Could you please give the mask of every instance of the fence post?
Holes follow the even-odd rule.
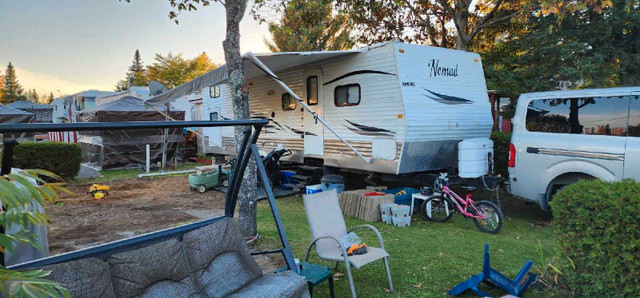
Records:
[[[150,173],[150,145],[148,144],[146,144],[146,173]]]

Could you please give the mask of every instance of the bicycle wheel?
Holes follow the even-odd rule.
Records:
[[[423,215],[427,220],[440,223],[448,221],[452,217],[453,213],[453,209],[454,203],[448,198],[444,196],[437,196],[429,199],[424,202],[422,206]]]
[[[473,219],[476,226],[480,231],[491,234],[495,234],[499,232],[503,225],[503,215],[499,207],[492,202],[488,201],[480,201],[475,205],[478,211],[485,216],[485,220],[475,218]]]

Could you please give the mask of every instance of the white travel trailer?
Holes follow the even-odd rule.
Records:
[[[482,64],[478,54],[441,48],[393,42],[388,42],[355,50],[339,51],[245,54],[245,71],[250,93],[250,108],[252,117],[266,117],[272,122],[260,135],[259,144],[266,153],[280,144],[294,152],[288,159],[295,162],[303,162],[307,158],[321,159],[328,166],[391,174],[415,173],[456,167],[458,141],[470,138],[488,137],[493,126]],[[148,100],[147,104],[161,104],[201,89],[203,98],[202,113],[204,120],[233,119],[232,101],[228,83],[226,66],[222,66],[194,80]],[[235,154],[233,128],[206,128],[203,133],[207,139],[207,153]]]

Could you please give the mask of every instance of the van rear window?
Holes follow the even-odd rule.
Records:
[[[536,132],[600,135],[627,136],[627,126],[629,111],[629,104],[630,96],[618,96],[616,97],[561,98],[543,99],[535,100],[530,103],[527,110],[526,123],[526,130]]]

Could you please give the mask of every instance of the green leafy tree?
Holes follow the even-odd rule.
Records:
[[[170,52],[165,56],[158,54],[155,55],[155,62],[147,67],[147,71],[148,79],[157,81],[163,84],[170,89],[192,80],[197,77],[215,68],[216,66],[208,57],[205,52],[193,59],[186,59],[180,54],[175,55]]]
[[[13,234],[0,233],[0,253],[8,252],[13,253],[17,243],[26,243],[39,249],[36,236],[28,231],[28,224],[46,225],[49,219],[43,212],[30,211],[29,207],[37,205],[43,207],[46,201],[56,202],[58,198],[58,192],[70,192],[63,187],[61,178],[49,172],[38,170],[26,170],[6,175],[0,177],[0,200],[2,204],[0,211],[0,226],[4,231],[16,226],[21,228],[17,233]],[[51,272],[46,270],[38,270],[18,271],[6,269],[4,266],[0,266],[0,294],[4,297],[71,297],[68,291],[61,285],[45,279]],[[56,181],[52,183],[46,182],[42,177]]]
[[[54,96],[52,92],[51,91],[48,97],[46,102],[44,103],[48,104],[50,103],[54,100]]]
[[[283,11],[281,19],[276,22],[269,22],[269,30],[272,36],[272,42],[265,39],[265,43],[272,52],[293,51],[314,51],[351,49],[354,45],[354,41],[350,38],[350,34],[347,15],[340,13],[334,13],[334,4],[332,0],[293,0],[282,2],[272,9],[278,12]],[[264,1],[258,1],[251,12],[262,21],[266,21],[264,14],[259,15],[260,7],[270,4]]]
[[[148,83],[147,73],[142,60],[140,54],[139,50],[136,50],[133,59],[132,64],[129,68],[125,79],[119,81],[116,85],[116,91],[123,91],[128,90],[128,86],[146,86]]]
[[[640,81],[640,11],[636,1],[617,1],[614,3],[595,3],[581,7],[573,11],[555,11],[546,15],[537,11],[531,11],[527,21],[516,26],[514,30],[502,33],[498,43],[481,51],[489,89],[496,89],[514,99],[525,92],[546,91],[561,88],[588,88],[639,85]],[[513,113],[514,100],[509,112]]]
[[[607,0],[585,1],[550,0],[541,1],[525,0],[425,0],[336,0],[339,9],[349,15],[354,25],[355,36],[360,43],[368,44],[390,40],[396,40],[407,42],[425,43],[434,46],[456,48],[462,50],[467,50],[477,47],[477,43],[484,43],[487,38],[478,38],[484,31],[489,30],[500,24],[524,22],[532,13],[541,15],[556,14],[563,15],[583,9],[589,3],[594,7],[601,9],[608,6],[611,2]]]
[[[24,90],[19,83],[16,75],[14,66],[9,61],[7,68],[5,72],[2,89],[1,89],[0,93],[2,93],[2,103],[9,103],[26,98],[23,95]]]
[[[214,64],[205,52],[203,52],[198,56],[194,58],[190,61],[191,63],[191,67],[188,80],[191,80],[204,74],[212,70],[219,65]]]
[[[405,42],[418,42],[443,47],[455,47],[462,50],[468,50],[479,33],[484,29],[501,20],[510,18],[514,15],[504,12],[520,5],[520,1],[486,0],[462,0],[458,1],[444,0],[421,0],[417,1],[401,0],[338,0],[338,7],[350,16],[355,26],[355,31],[359,42],[369,44],[393,39]]]

